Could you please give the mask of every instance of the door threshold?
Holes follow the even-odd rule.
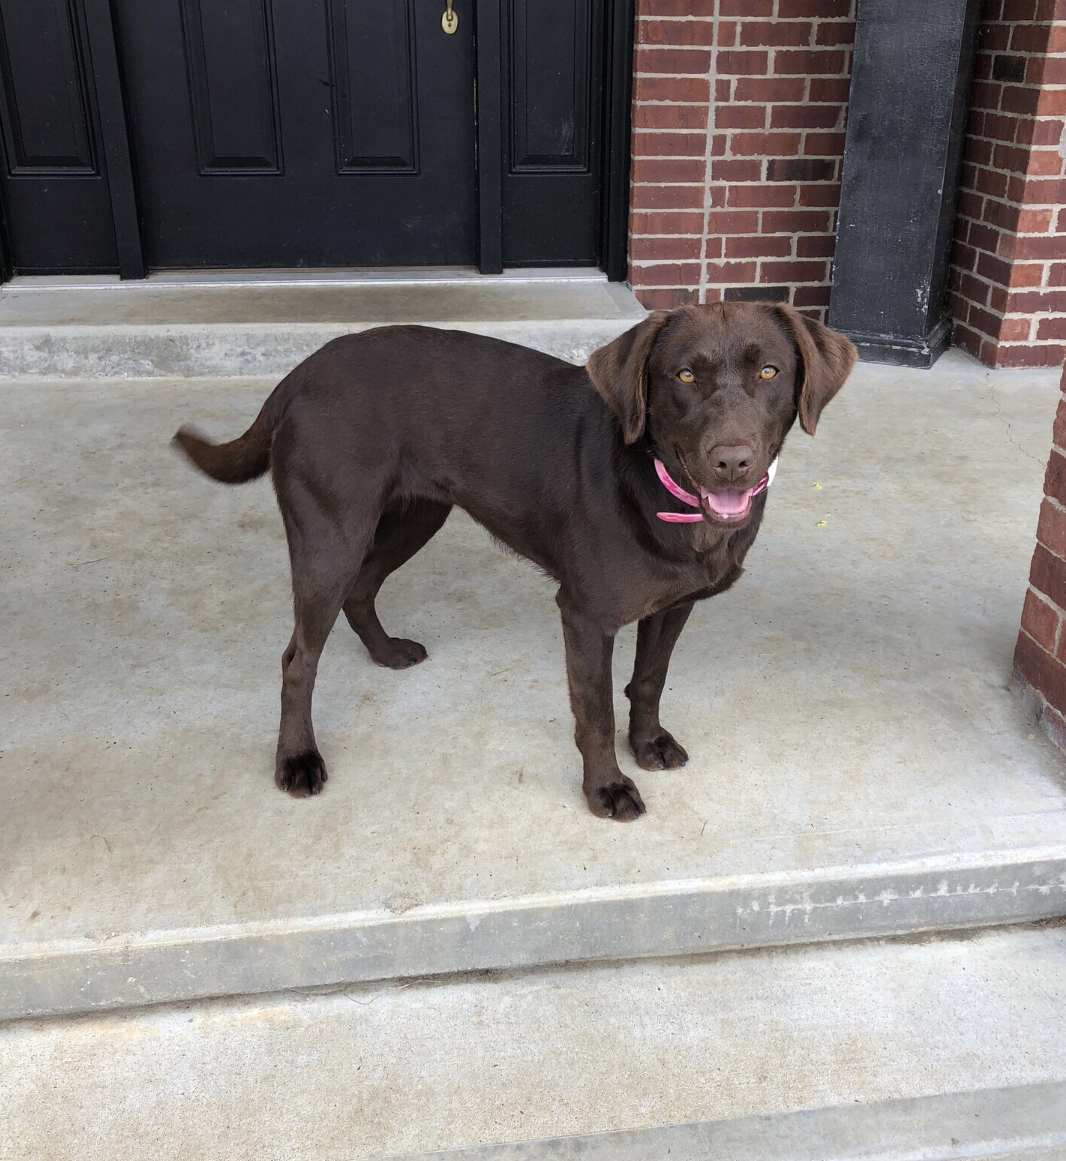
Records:
[[[484,275],[472,267],[428,267],[420,268],[201,270],[155,272],[142,280],[121,280],[118,275],[17,275],[4,285],[3,290],[67,290],[159,288],[189,288],[233,286],[272,287],[357,285],[364,286],[468,284],[507,285],[571,282],[607,282],[606,275],[598,269],[562,267],[509,268],[499,275]]]

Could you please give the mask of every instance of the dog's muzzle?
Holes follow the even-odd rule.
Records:
[[[771,463],[765,476],[753,488],[745,490],[728,490],[716,491],[700,487],[700,498],[680,487],[672,478],[660,459],[655,458],[654,463],[659,480],[670,493],[685,504],[702,510],[704,505],[717,517],[723,521],[738,520],[746,515],[753,497],[766,490],[774,478],[777,468],[777,457]],[[683,513],[664,511],[656,514],[659,519],[671,523],[691,523],[704,521],[703,513]]]

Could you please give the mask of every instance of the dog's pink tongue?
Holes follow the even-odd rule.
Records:
[[[739,515],[745,512],[751,497],[753,489],[749,489],[742,491],[709,491],[701,488],[701,493],[711,509],[716,513],[723,516]]]

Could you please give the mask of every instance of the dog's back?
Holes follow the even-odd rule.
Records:
[[[485,456],[495,462],[484,466],[495,477],[507,463],[513,468],[533,455],[544,455],[566,412],[593,399],[591,390],[582,391],[583,372],[569,363],[524,347],[472,333],[417,326],[389,326],[340,337],[307,358],[277,386],[246,433],[231,441],[215,445],[192,426],[182,426],[172,441],[203,472],[221,483],[236,484],[252,480],[267,472],[274,436],[286,418],[293,418],[311,439],[322,430],[332,444],[339,429],[356,429],[379,445],[400,441],[429,479],[449,471],[450,461],[462,455],[464,472]]]

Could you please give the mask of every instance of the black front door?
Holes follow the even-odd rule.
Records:
[[[474,72],[472,21],[459,18],[453,35],[446,34],[435,0],[182,0],[116,0],[147,265],[151,268],[458,265],[475,261]]]
[[[0,133],[5,153],[0,175],[6,272],[60,273],[119,270],[129,278],[153,269],[292,267],[479,266],[488,272],[515,265],[604,266],[624,270],[626,118],[632,0],[348,0],[0,0]],[[444,27],[453,6],[454,28]]]

